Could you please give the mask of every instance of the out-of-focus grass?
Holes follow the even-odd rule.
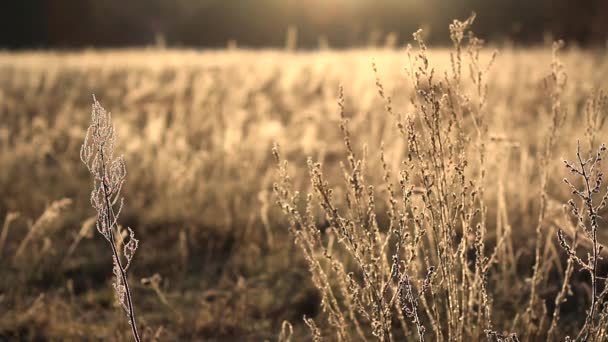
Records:
[[[338,163],[344,155],[336,101],[338,85],[343,83],[348,117],[357,144],[368,144],[373,155],[382,140],[388,155],[397,164],[402,153],[400,137],[377,92],[371,62],[375,60],[386,91],[398,113],[410,111],[411,86],[403,70],[408,63],[405,53],[388,50],[363,50],[311,52],[247,51],[116,50],[112,51],[0,53],[0,221],[11,211],[21,215],[9,225],[0,259],[0,338],[26,338],[75,339],[83,336],[128,339],[128,332],[108,286],[111,262],[100,240],[83,237],[69,257],[65,257],[85,220],[93,214],[88,202],[90,180],[78,157],[88,119],[93,93],[113,115],[119,137],[118,152],[124,154],[128,170],[123,223],[136,228],[142,244],[131,271],[132,283],[156,273],[162,275],[161,287],[169,306],[150,287],[135,285],[134,295],[144,334],[149,338],[158,333],[162,339],[222,339],[239,336],[251,339],[275,338],[284,319],[295,323],[297,335],[304,329],[300,317],[317,315],[319,298],[311,285],[307,268],[294,248],[272,194],[275,172],[270,150],[276,140],[293,167],[293,179],[302,191],[310,187],[305,164],[306,155],[324,162],[328,178],[340,177]],[[496,193],[498,176],[507,172],[504,188],[507,210],[522,259],[532,255],[538,191],[538,161],[551,113],[545,89],[551,49],[503,49],[489,76],[487,112],[490,138],[486,193]],[[606,52],[570,49],[561,56],[570,80],[563,101],[570,114],[554,150],[554,156],[569,155],[579,136],[584,136],[582,109],[595,88],[608,86]],[[53,201],[69,197],[73,202],[53,227],[31,239],[25,253],[17,260],[13,256],[33,223]],[[561,172],[549,173],[549,215],[558,215],[568,190],[558,185]],[[436,49],[428,54],[439,75],[449,68],[448,50]],[[490,202],[489,223],[496,219]],[[604,132],[597,132],[600,142],[608,138]],[[560,158],[549,164],[556,171]],[[490,50],[483,52],[482,59],[489,59]]]

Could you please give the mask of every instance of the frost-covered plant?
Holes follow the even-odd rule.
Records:
[[[123,200],[119,195],[126,178],[126,167],[123,157],[114,158],[114,149],[116,141],[116,136],[111,116],[94,97],[94,102],[92,106],[92,122],[87,131],[84,143],[81,148],[80,155],[82,162],[86,165],[94,180],[91,196],[91,204],[97,212],[97,218],[96,227],[98,231],[109,243],[112,251],[113,271],[115,278],[114,287],[117,301],[127,313],[128,320],[135,340],[140,341],[127,275],[128,270],[138,245],[138,241],[135,237],[132,229],[128,228],[128,241],[124,241],[123,235],[117,223],[123,204]],[[122,257],[120,250],[122,245]]]
[[[571,193],[581,199],[582,205],[577,205],[573,199],[567,201],[576,220],[576,226],[585,238],[591,241],[592,253],[587,253],[586,261],[577,256],[576,244],[567,241],[563,231],[559,229],[558,238],[561,246],[566,252],[570,260],[580,265],[582,269],[590,274],[591,282],[591,303],[583,326],[576,340],[589,341],[600,341],[605,340],[605,335],[608,329],[608,306],[603,304],[608,293],[608,288],[605,282],[603,291],[598,292],[599,282],[606,279],[598,276],[598,266],[601,258],[600,254],[604,246],[599,242],[598,233],[601,217],[598,213],[608,204],[608,189],[603,193],[599,202],[597,197],[602,189],[604,173],[600,170],[600,164],[607,148],[603,143],[595,154],[585,159],[581,154],[580,140],[577,146],[577,161],[573,163],[564,160],[565,167],[582,182],[582,187],[575,185],[568,179],[564,177],[564,182],[570,187]]]

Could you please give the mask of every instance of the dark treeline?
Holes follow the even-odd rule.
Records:
[[[222,47],[232,40],[241,46],[258,47],[284,46],[289,26],[297,29],[297,46],[304,48],[317,47],[320,39],[335,47],[360,46],[372,43],[381,43],[389,32],[394,32],[398,43],[410,41],[411,33],[419,27],[425,28],[429,42],[436,44],[447,44],[447,26],[453,18],[465,18],[474,10],[478,15],[474,30],[494,42],[512,41],[517,44],[537,44],[548,38],[560,38],[584,45],[605,44],[608,39],[608,0],[332,0],[70,0],[20,0],[4,2],[0,17],[0,48],[68,48],[138,46],[154,44],[161,37],[169,46],[196,47]]]

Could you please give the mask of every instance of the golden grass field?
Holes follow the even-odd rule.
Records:
[[[124,312],[116,307],[112,287],[112,261],[106,243],[94,229],[95,213],[89,202],[92,180],[78,155],[91,117],[92,94],[112,115],[118,138],[115,154],[124,156],[127,169],[121,225],[133,228],[141,242],[129,275],[140,331],[145,340],[288,340],[293,325],[292,341],[313,339],[303,317],[313,318],[324,340],[373,339],[418,340],[417,325],[411,318],[394,316],[394,336],[370,323],[392,326],[388,317],[374,314],[374,299],[364,294],[373,286],[361,285],[361,304],[345,303],[359,295],[341,293],[342,285],[320,291],[311,275],[328,274],[328,284],[343,280],[322,254],[331,253],[361,284],[368,284],[367,273],[357,276],[359,262],[348,257],[349,244],[335,248],[345,240],[321,208],[309,210],[321,244],[302,253],[301,247],[316,236],[312,228],[294,245],[294,232],[300,229],[282,213],[273,183],[283,183],[271,151],[276,141],[295,190],[313,192],[307,157],[322,163],[323,176],[333,190],[336,206],[355,212],[346,199],[357,176],[345,184],[339,164],[351,171],[340,125],[339,86],[343,85],[344,107],[352,149],[359,159],[365,146],[367,162],[355,173],[375,188],[376,205],[364,204],[377,217],[378,237],[389,233],[390,182],[399,194],[399,170],[407,169],[412,139],[401,134],[396,122],[420,111],[414,90],[424,89],[425,77],[415,86],[406,71],[411,65],[405,50],[369,49],[335,51],[227,50],[212,51],[135,49],[68,52],[0,52],[0,224],[0,340],[131,340]],[[600,127],[608,112],[600,103],[597,90],[608,87],[608,56],[605,49],[589,50],[568,47],[558,54],[568,78],[564,90],[555,95],[556,82],[551,76],[552,47],[500,47],[494,64],[484,76],[488,98],[479,112],[457,116],[459,131],[468,137],[453,145],[467,161],[467,176],[484,201],[470,205],[484,212],[481,252],[490,255],[495,247],[500,262],[489,263],[486,287],[475,280],[468,285],[442,285],[442,276],[425,278],[428,266],[445,262],[440,255],[413,256],[412,285],[416,292],[426,290],[423,280],[471,305],[464,320],[471,324],[458,333],[458,317],[430,306],[430,293],[420,306],[420,324],[425,326],[427,340],[477,340],[487,328],[500,333],[517,333],[521,341],[546,340],[569,258],[557,240],[557,229],[564,229],[569,242],[573,235],[563,208],[572,193],[562,179],[569,176],[562,159],[575,160],[578,138],[585,156],[590,150],[590,131],[594,131],[594,150],[608,140],[605,128]],[[576,263],[554,339],[575,336],[582,327],[592,297],[589,274]],[[450,48],[430,48],[426,53],[437,83],[451,78]],[[470,95],[473,106],[480,101],[469,76],[468,60],[463,51],[462,81],[457,91],[461,100]],[[548,162],[542,161],[555,113],[555,101],[567,116],[555,131]],[[412,194],[412,212],[429,205],[424,195]],[[539,236],[541,276],[531,281]],[[391,114],[379,94],[373,61],[385,95],[391,97]],[[598,241],[608,243],[607,222],[599,220]],[[482,115],[485,133],[478,134],[469,116]],[[428,231],[416,251],[441,238]],[[485,151],[483,178],[478,178],[480,141]],[[490,59],[494,48],[482,48],[478,59],[485,65]],[[331,323],[332,310],[345,312],[345,323]],[[386,182],[380,155],[382,145],[384,159],[393,176]],[[578,253],[584,260],[591,246],[580,242]],[[415,174],[408,180],[414,188],[426,187]],[[372,258],[362,263],[390,265],[390,261]],[[360,233],[351,233],[372,245],[379,242]],[[599,260],[598,277],[605,277],[608,268]],[[469,240],[467,234],[455,233],[453,241]],[[537,234],[541,196],[544,214]],[[488,294],[465,294],[467,286]],[[492,312],[482,313],[478,306],[491,304]],[[478,249],[480,232],[470,232]],[[525,313],[531,296],[536,296],[530,312]],[[547,174],[545,191],[541,191],[542,174]],[[418,135],[435,134],[421,128]],[[450,267],[468,268],[454,261]],[[327,305],[333,295],[338,304]],[[462,316],[466,310],[453,307]]]

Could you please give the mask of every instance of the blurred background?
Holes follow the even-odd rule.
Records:
[[[389,39],[396,44],[410,41],[410,33],[421,27],[426,28],[429,43],[445,44],[449,42],[447,23],[454,18],[466,18],[473,9],[478,15],[476,30],[479,35],[496,44],[507,41],[519,44],[536,44],[556,37],[583,45],[605,44],[608,37],[608,0],[577,0],[462,0],[456,1],[434,0],[306,0],[134,0],[130,1],[108,0],[22,0],[5,2],[0,13],[0,47],[25,49],[141,46],[160,44],[177,47],[200,47],[221,48],[230,44],[248,47],[271,47],[284,46],[287,35],[297,36],[297,47],[302,48],[313,48],[323,44],[337,48],[384,44],[388,33],[395,32]]]
[[[560,97],[568,114],[548,165],[546,243],[551,272],[543,281],[553,281],[566,260],[555,240],[554,224],[563,220],[562,206],[571,194],[561,179],[567,174],[560,157],[574,159],[578,137],[588,146],[608,140],[603,124],[608,116],[608,96],[597,89],[608,89],[608,0],[3,0],[0,11],[0,341],[73,341],[90,340],[131,341],[130,329],[113,296],[111,258],[107,243],[95,230],[96,215],[90,204],[91,176],[78,157],[91,114],[92,93],[112,115],[118,136],[116,154],[124,155],[128,170],[121,224],[133,228],[142,243],[129,274],[143,340],[182,341],[275,341],[287,321],[294,325],[294,341],[310,341],[310,332],[302,317],[311,317],[325,330],[321,296],[310,276],[309,265],[288,229],[289,223],[277,204],[272,185],[279,180],[271,148],[278,142],[296,191],[312,192],[307,158],[319,161],[342,209],[346,195],[342,163],[346,161],[337,97],[342,84],[353,147],[368,154],[365,180],[376,187],[378,217],[385,228],[388,187],[379,164],[382,145],[396,185],[407,145],[377,88],[390,97],[396,114],[414,113],[413,100],[419,93],[403,69],[411,66],[401,46],[413,42],[412,33],[422,27],[430,64],[442,81],[454,73],[449,27],[454,19],[464,20],[474,11],[478,14],[471,29],[489,45],[476,55],[469,49],[463,60],[462,97],[476,101],[483,87],[475,87],[478,57],[483,67],[500,51],[483,82],[488,88],[484,111],[489,137],[485,191],[488,210],[488,246],[493,246],[501,231],[514,228],[506,244],[514,256],[489,277],[495,310],[492,318],[497,329],[511,329],[520,309],[527,306],[540,203],[539,167],[553,118],[552,71],[566,72],[569,82]],[[572,334],[583,323],[590,291],[589,278],[576,276],[562,314],[561,335]],[[551,284],[542,288],[549,316],[559,287]],[[563,70],[553,57],[550,42],[565,39],[567,47],[559,55]],[[325,237],[330,230],[321,210],[313,212]],[[474,171],[478,151],[472,144],[467,154]],[[468,116],[463,126],[472,137],[478,136]],[[411,325],[406,340],[413,340],[415,329]]]

